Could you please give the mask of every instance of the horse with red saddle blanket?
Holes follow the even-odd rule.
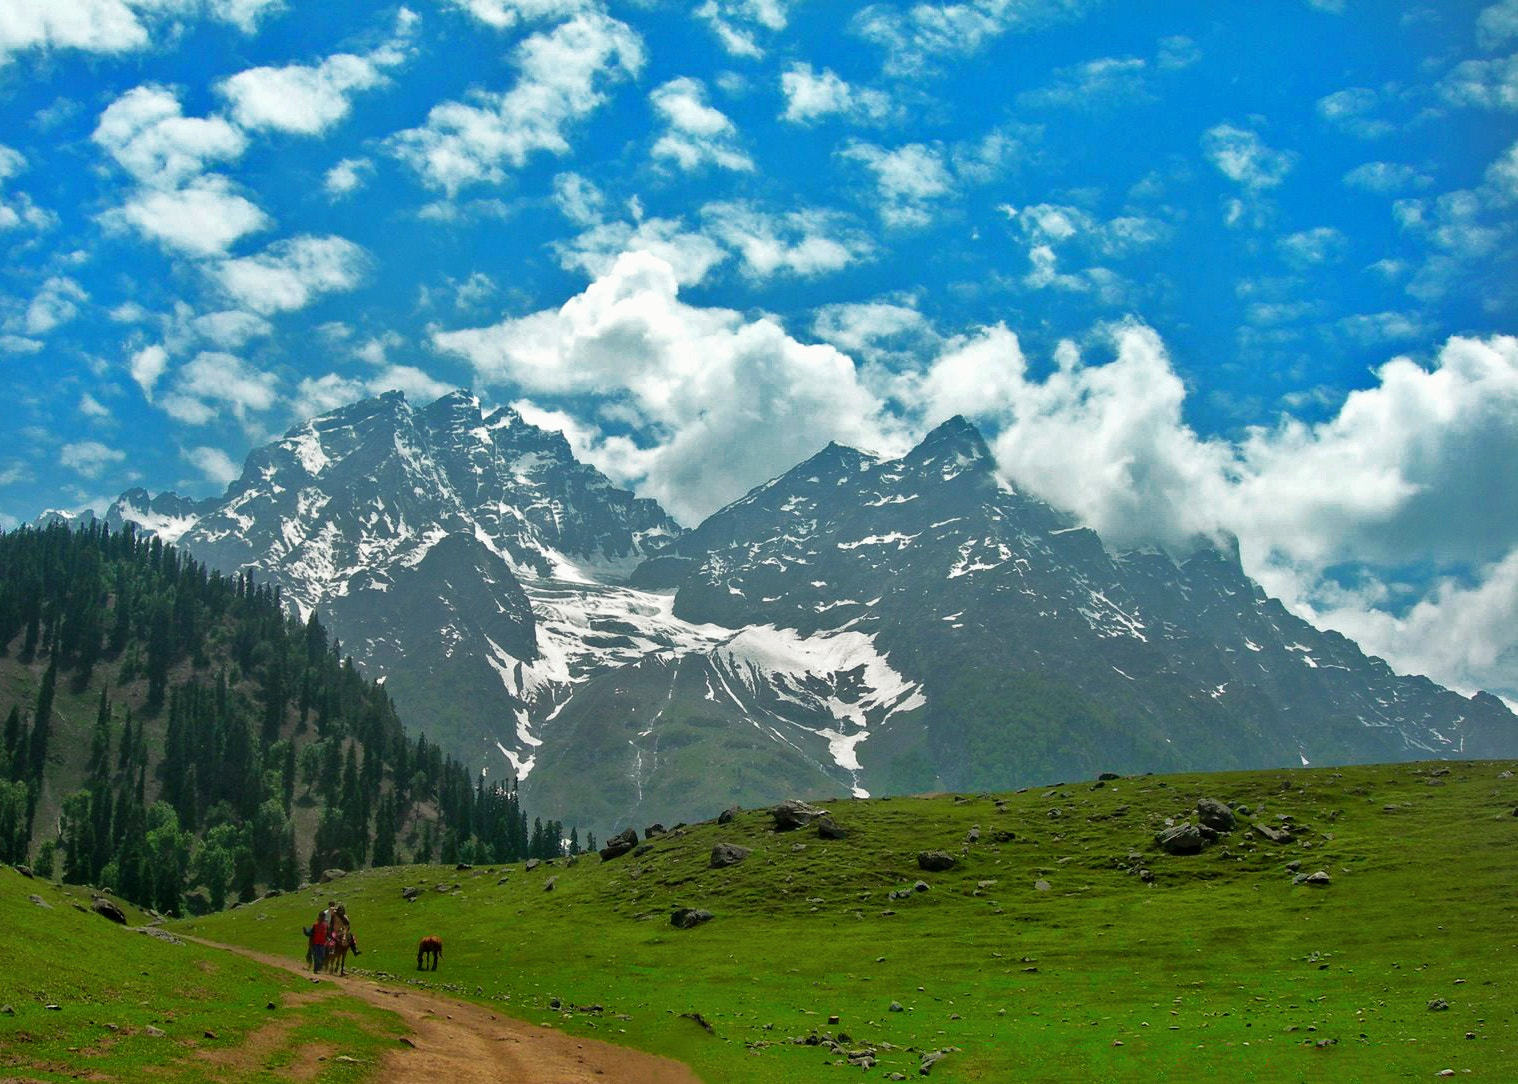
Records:
[[[442,952],[442,939],[434,935],[430,935],[422,938],[419,944],[417,954],[417,970],[423,970],[423,956],[430,956],[431,970],[436,971]]]

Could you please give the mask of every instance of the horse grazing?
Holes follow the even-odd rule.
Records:
[[[417,955],[417,970],[423,970],[423,956],[431,956],[431,970],[436,971],[443,949],[441,938],[429,935],[420,940]]]

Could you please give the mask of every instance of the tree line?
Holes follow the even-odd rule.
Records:
[[[327,869],[414,862],[499,862],[555,857],[567,848],[562,824],[527,818],[514,785],[478,779],[424,736],[409,738],[381,684],[366,679],[313,613],[305,622],[288,612],[277,586],[257,582],[250,571],[224,576],[157,538],[96,523],[74,529],[62,524],[0,533],[0,708],[0,862],[31,863],[39,873],[107,887],[136,904],[172,914],[253,898],[261,887],[289,889]],[[56,821],[35,823],[45,787],[56,797]],[[93,727],[82,726],[80,703],[93,706]],[[571,827],[567,847],[579,850],[577,832]],[[60,692],[75,710],[59,711]]]

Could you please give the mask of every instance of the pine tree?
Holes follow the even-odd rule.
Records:
[[[57,660],[55,656],[50,662],[39,691],[31,738],[28,751],[32,779],[40,784],[44,773],[57,675]]]

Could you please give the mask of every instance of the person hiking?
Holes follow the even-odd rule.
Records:
[[[315,923],[311,929],[309,944],[310,956],[313,966],[313,972],[317,973],[321,972],[326,956],[329,933],[329,928],[326,921],[326,911],[319,913]]]

